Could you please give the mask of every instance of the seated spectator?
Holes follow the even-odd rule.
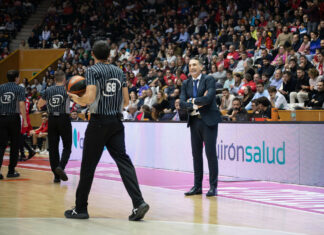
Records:
[[[286,71],[284,72],[283,73],[283,77],[282,79],[283,81],[280,88],[279,87],[279,92],[284,96],[287,101],[289,100],[289,96],[291,92],[295,91],[296,83],[296,79],[292,76],[291,72],[287,71]]]
[[[251,87],[253,93],[254,92],[256,91],[256,84],[253,80],[251,75],[249,73],[245,73],[244,76],[243,80],[243,84],[238,92],[239,95],[243,96],[244,92],[244,87],[249,86]]]
[[[245,86],[244,89],[244,93],[243,97],[242,102],[241,101],[243,107],[245,107],[252,99],[254,95],[250,86]]]
[[[321,76],[319,76],[319,73],[317,69],[315,68],[311,68],[308,70],[309,82],[310,90],[311,92],[318,89],[317,86],[318,82],[321,81]]]
[[[247,111],[242,107],[242,103],[240,99],[238,98],[234,98],[232,102],[232,108],[228,110],[227,114],[229,117],[231,121],[248,121],[249,119],[249,117]]]
[[[180,121],[186,121],[188,117],[188,115],[187,110],[180,109],[180,99],[176,99],[174,103],[175,109],[172,113],[164,113],[160,120],[162,121],[163,120]]]
[[[130,97],[129,101],[129,105],[127,106],[131,106],[133,105],[137,106],[139,102],[138,96],[137,96],[136,92],[132,91],[129,95]]]
[[[230,89],[230,93],[236,95],[237,95],[239,90],[240,90],[243,85],[242,78],[241,74],[237,73],[235,73],[234,76],[234,86]]]
[[[152,89],[147,89],[146,91],[146,95],[147,95],[144,100],[144,105],[146,105],[151,108],[152,108],[153,104],[157,103],[157,97],[155,93],[154,95]]]
[[[136,117],[135,120],[140,121],[145,121],[152,120],[151,111],[150,107],[146,105],[142,105],[144,106],[141,106],[140,111],[138,112]]]
[[[163,111],[165,113],[169,113],[173,110],[170,109],[170,105],[164,92],[160,90],[161,91],[158,91],[156,96],[157,100],[157,102],[155,102],[159,105],[155,107],[159,110],[157,111]]]
[[[226,88],[230,90],[234,87],[235,82],[233,78],[233,74],[232,71],[228,70],[226,73],[226,76],[227,78],[224,84],[224,88]]]
[[[315,64],[316,68],[318,71],[320,76],[323,76],[324,74],[324,45],[323,48],[317,56],[317,58],[318,62],[316,63]]]
[[[235,97],[234,95],[230,94],[229,90],[227,88],[223,88],[222,92],[222,96],[221,101],[220,110],[228,110],[232,108],[232,102]]]
[[[79,122],[83,121],[80,117],[79,119],[78,112],[75,110],[74,109],[71,113],[71,118],[70,118],[72,122]]]
[[[268,98],[267,98],[263,96],[264,97],[261,97],[257,99],[259,115],[264,118],[268,118],[271,119],[271,103]]]
[[[277,69],[275,72],[274,77],[270,79],[270,86],[272,86],[276,87],[277,90],[280,89],[281,86],[283,81],[282,78],[282,73],[281,69]]]
[[[257,91],[253,97],[252,101],[261,97],[266,97],[269,101],[270,97],[268,91],[264,89],[264,85],[261,81],[257,83],[256,86]],[[247,110],[251,110],[251,106],[252,104],[251,102],[244,108]]]
[[[123,112],[124,120],[128,120],[131,121],[135,120],[139,112],[138,110],[137,112],[137,105],[133,104],[131,105],[129,105],[127,109],[125,109],[127,110]]]
[[[305,76],[305,72],[303,68],[299,67],[297,70],[297,77],[296,86],[294,91],[290,93],[289,98],[290,96],[290,103],[293,104],[296,102],[296,98],[298,101],[298,103],[303,104],[304,104],[305,101],[308,100],[308,96],[310,88],[309,83],[309,79]]]
[[[48,134],[48,117],[47,113],[43,113],[42,116],[42,123],[40,127],[38,129],[30,131],[30,135],[32,136],[32,146],[34,150],[38,153],[42,152],[43,146],[43,141],[45,137],[45,140]],[[36,147],[37,144],[37,149]]]
[[[279,91],[277,91],[276,87],[272,86],[271,85],[268,89],[268,90],[270,97],[270,101],[273,107],[277,108],[281,110],[287,110],[288,108],[287,100],[285,98]]]
[[[314,91],[309,99],[310,100],[306,103],[308,107],[311,107],[313,109],[323,109],[324,107],[323,105],[324,101],[324,81],[322,80],[317,83],[318,90],[316,92],[316,90]]]

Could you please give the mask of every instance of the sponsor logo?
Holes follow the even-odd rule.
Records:
[[[219,160],[230,161],[239,161],[249,163],[272,164],[285,165],[286,161],[286,144],[284,140],[279,146],[273,146],[270,144],[266,143],[266,141],[262,141],[262,145],[249,145],[245,146],[232,143],[230,145],[224,144],[222,140],[217,145],[217,155]]]

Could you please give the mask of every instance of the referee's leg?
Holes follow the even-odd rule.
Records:
[[[121,122],[122,127],[121,130],[117,132],[112,136],[106,144],[106,146],[110,154],[115,161],[119,170],[122,179],[126,189],[132,200],[134,208],[136,208],[144,202],[139,186],[136,174],[135,169],[129,157],[126,153],[125,146],[125,139],[124,128]]]
[[[15,168],[17,164],[18,161],[19,151],[20,138],[21,124],[20,118],[17,114],[17,116],[13,117],[11,121],[10,120],[9,131],[9,138],[11,143],[10,146],[10,161],[8,169],[8,174],[14,174],[15,172]]]
[[[8,127],[8,123],[5,118],[6,117],[0,117],[0,171],[3,161],[4,154],[6,147],[8,143],[9,133]]]
[[[88,198],[93,180],[94,176],[95,170],[100,159],[104,148],[105,142],[105,136],[107,132],[106,128],[103,128],[101,124],[94,123],[90,121],[86,130],[83,148],[82,160],[80,174],[80,178],[78,186],[76,193],[76,211],[80,213],[87,212]]]
[[[57,117],[51,117],[50,115],[48,122],[48,138],[49,154],[49,158],[52,172],[53,172],[55,178],[58,179],[60,178],[58,174],[55,171],[56,167],[60,166],[59,165],[59,138],[58,127],[59,123],[57,119]]]
[[[66,166],[70,157],[72,145],[72,130],[71,121],[69,120],[69,116],[64,116],[62,120],[61,119],[62,125],[59,126],[60,136],[61,134],[63,145],[63,149],[60,162],[60,167],[61,165],[62,169],[65,169]]]

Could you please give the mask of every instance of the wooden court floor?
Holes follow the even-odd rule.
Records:
[[[232,199],[223,197],[206,198],[204,194],[191,197],[184,197],[183,192],[179,191],[156,187],[140,185],[145,199],[152,207],[142,222],[129,222],[127,219],[132,209],[131,202],[121,182],[95,178],[92,188],[89,203],[89,213],[91,218],[87,220],[69,220],[64,218],[63,213],[74,205],[75,193],[78,181],[78,175],[69,175],[69,181],[58,184],[52,184],[53,177],[50,172],[21,168],[16,168],[21,174],[21,179],[0,181],[0,235],[59,234],[111,234],[115,235],[124,234],[173,234],[229,234],[233,235],[241,234],[324,234],[324,215]],[[3,167],[2,172],[5,176],[8,167]]]

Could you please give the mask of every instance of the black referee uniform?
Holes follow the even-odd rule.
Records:
[[[17,164],[19,152],[19,146],[21,127],[21,122],[19,114],[20,112],[19,102],[25,101],[25,89],[14,82],[10,82],[0,86],[0,170],[3,162],[4,153],[9,139],[10,141],[10,160],[7,177],[18,177],[19,173],[15,172],[15,168]],[[3,177],[0,172],[0,179],[4,178]]]
[[[55,85],[46,89],[42,94],[42,99],[46,101],[47,109],[49,115],[48,124],[48,134],[49,156],[50,161],[51,169],[55,177],[53,182],[59,182],[61,178],[64,181],[68,180],[66,174],[60,174],[65,168],[67,164],[70,157],[72,144],[72,128],[69,114],[70,102],[70,98],[67,94],[64,85],[60,86]],[[59,142],[61,136],[63,144],[63,149],[61,158],[60,160],[59,147]]]
[[[129,157],[126,153],[125,146],[125,141],[124,126],[121,120],[121,113],[123,102],[122,88],[127,86],[124,74],[121,69],[115,66],[99,62],[89,68],[86,72],[86,81],[87,85],[95,85],[97,89],[96,99],[90,106],[91,117],[85,133],[83,153],[81,166],[80,179],[76,194],[76,206],[74,210],[69,210],[65,212],[65,216],[69,218],[81,218],[83,213],[85,219],[88,217],[87,211],[88,197],[94,176],[95,170],[100,159],[105,146],[116,163],[120,173],[123,182],[134,206],[133,215],[130,216],[129,220],[140,220],[144,215],[149,207],[144,201],[140,190],[136,174],[135,169]],[[141,210],[142,216],[134,216],[134,211]]]

